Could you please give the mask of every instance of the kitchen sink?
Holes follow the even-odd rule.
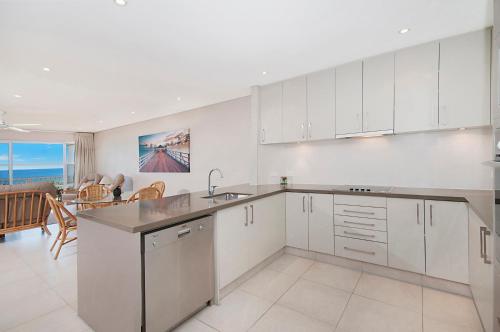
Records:
[[[239,193],[230,192],[227,192],[223,193],[217,194],[210,196],[205,196],[201,198],[210,199],[221,200],[228,201],[235,200],[248,197],[252,195],[251,194]]]

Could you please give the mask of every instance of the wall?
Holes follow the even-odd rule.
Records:
[[[245,97],[189,111],[96,133],[95,136],[97,171],[103,174],[113,176],[118,173],[133,177],[134,189],[149,185],[153,181],[162,180],[167,183],[166,195],[172,195],[187,191],[206,190],[208,173],[210,169],[218,167],[224,172],[224,179],[219,179],[218,175],[214,175],[214,185],[225,186],[249,182],[250,172],[255,171],[256,165],[256,159],[248,152],[250,147],[250,97]],[[138,173],[138,136],[182,128],[191,128],[191,173]]]
[[[380,137],[348,139],[293,144],[263,145],[259,146],[259,183],[278,183],[281,175],[289,175],[291,183],[329,184],[350,184],[429,187],[480,189],[491,189],[493,181],[491,168],[481,164],[483,161],[492,160],[492,131],[488,128],[409,134]]]

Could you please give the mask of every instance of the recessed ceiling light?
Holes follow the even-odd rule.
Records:
[[[135,111],[132,111],[131,114],[135,114]]]
[[[43,67],[43,71],[48,72],[50,72],[52,70],[48,67]]]
[[[466,128],[465,127],[461,127],[461,128],[458,129],[460,130],[465,130]]]
[[[22,96],[18,94],[17,94],[12,95],[16,98],[22,98]]]
[[[268,72],[264,71],[263,70],[262,75],[267,75],[267,73]]]
[[[399,32],[401,34],[405,34],[411,30],[408,28],[402,28],[404,29],[400,29]]]
[[[114,0],[115,4],[119,6],[125,6],[127,4],[127,0]]]
[[[181,97],[177,97],[177,101],[181,101]]]

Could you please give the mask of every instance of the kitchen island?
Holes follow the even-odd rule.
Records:
[[[95,331],[154,331],[146,325],[145,292],[145,253],[148,235],[163,229],[178,227],[182,232],[182,226],[196,219],[212,215],[217,216],[217,212],[243,205],[247,208],[246,221],[254,222],[253,202],[276,196],[286,192],[323,194],[330,195],[349,195],[461,202],[466,203],[488,225],[492,225],[493,193],[489,191],[436,189],[399,188],[395,187],[373,192],[350,191],[350,186],[320,185],[289,185],[285,187],[277,185],[243,185],[223,188],[217,192],[241,193],[249,195],[242,198],[226,201],[223,196],[214,199],[205,197],[207,192],[198,192],[173,196],[151,201],[140,201],[132,204],[78,212],[79,224],[78,237],[78,313]],[[284,223],[285,214],[284,210],[278,218],[283,231],[272,250],[285,247]],[[215,262],[215,276],[212,280],[216,295],[220,288],[217,258],[217,245],[212,249]],[[217,243],[217,217],[214,227],[209,229],[214,233]],[[165,288],[172,282],[173,277],[164,279]],[[252,215],[249,219],[248,206]],[[284,209],[284,200],[282,205],[278,208]]]

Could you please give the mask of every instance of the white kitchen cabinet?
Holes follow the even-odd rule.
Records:
[[[271,196],[267,198],[257,200],[250,203],[250,213],[253,213],[253,219],[250,219],[250,228],[252,241],[250,252],[251,260],[250,265],[254,266],[275,253],[285,246],[285,194],[280,194]]]
[[[220,288],[224,287],[236,279],[241,275],[247,271],[249,264],[249,258],[248,253],[250,246],[250,238],[248,229],[247,212],[247,205],[239,205],[227,209],[221,210],[217,212],[217,237],[219,276],[219,284]]]
[[[308,225],[309,245],[309,250],[334,255],[334,233],[333,210],[333,195],[329,194],[311,194],[309,196],[309,221]]]
[[[335,95],[336,101],[336,118],[335,122],[336,128],[336,136],[359,133],[363,131],[362,124],[362,109],[363,105],[362,98],[362,87],[363,85],[362,70],[363,65],[361,60],[337,67],[335,71],[336,73]]]
[[[397,133],[433,130],[438,128],[438,90],[439,42],[433,42],[397,51],[395,55],[395,126],[394,131]]]
[[[285,246],[285,206],[284,195],[280,194],[221,210],[217,212],[217,255],[219,279],[219,288],[223,288],[249,270]]]
[[[309,201],[307,193],[294,193],[286,192],[286,242],[287,246],[308,250],[309,246],[308,221],[308,207]]]
[[[282,141],[282,95],[283,91],[281,82],[261,87],[259,95],[261,124],[260,137],[261,143],[265,144],[270,143],[278,143]]]
[[[365,59],[363,63],[363,132],[369,132],[393,130],[394,124],[394,53],[389,53]]]
[[[487,29],[445,39],[440,42],[439,92],[439,127],[444,129],[466,127],[485,126],[490,124],[490,67],[491,45],[491,29]]]
[[[426,274],[430,276],[467,284],[469,282],[468,271],[468,208],[466,203],[460,202],[437,201],[425,200],[425,225],[426,247]]]
[[[293,142],[302,141],[307,139],[307,92],[306,77],[300,77],[288,80],[283,82],[283,142]]]
[[[493,246],[491,232],[473,210],[469,208],[469,267],[470,285],[473,297],[484,327],[486,332],[493,332],[494,318],[493,312],[494,300],[493,278],[494,274],[492,261],[493,259]]]
[[[333,212],[333,195],[329,194],[288,193],[286,193],[286,240],[287,246],[329,254],[334,254],[334,235]]]
[[[424,200],[409,199],[387,198],[387,223],[388,245],[388,264],[390,267],[422,274],[425,274],[425,245],[424,222]]]
[[[307,103],[308,125],[308,140],[317,140],[333,138],[335,137],[335,71],[332,69],[314,73],[307,76]]]

